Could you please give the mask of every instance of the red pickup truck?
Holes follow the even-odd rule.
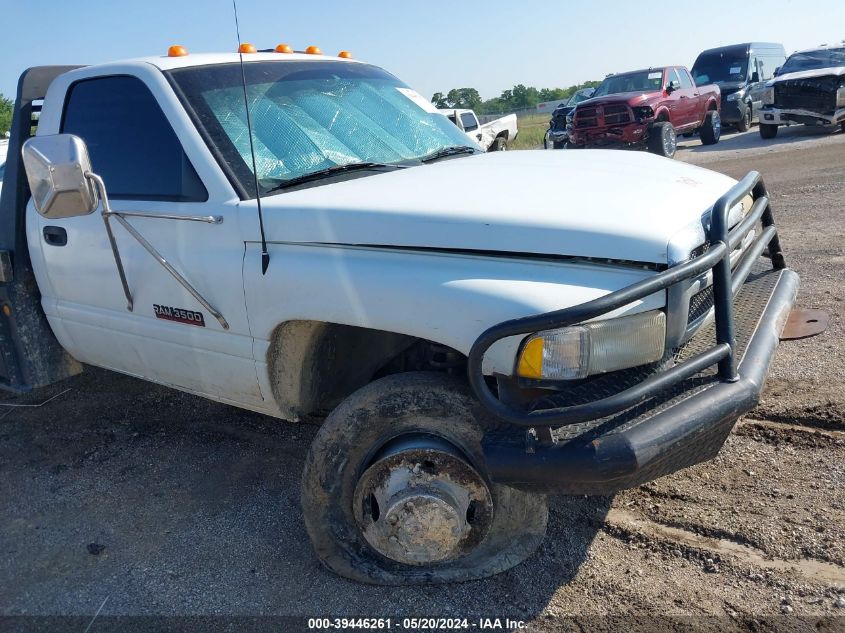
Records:
[[[717,143],[721,133],[720,106],[720,88],[716,85],[696,86],[686,68],[681,65],[635,71],[608,76],[597,88],[592,98],[578,104],[573,114],[569,138],[570,145],[577,148],[611,146],[647,149],[662,156],[673,157],[677,146],[677,133],[691,135],[697,131],[704,145]]]

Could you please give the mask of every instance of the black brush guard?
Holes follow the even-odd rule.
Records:
[[[712,209],[708,251],[700,256],[670,268],[647,279],[584,304],[544,314],[504,322],[488,329],[475,341],[468,359],[469,380],[481,405],[494,416],[513,425],[510,429],[486,435],[483,450],[493,480],[526,489],[575,494],[609,494],[710,458],[718,452],[736,419],[756,404],[783,326],[797,292],[798,276],[786,268],[765,186],[757,172],[751,172],[717,201]],[[700,331],[676,355],[676,364],[667,370],[618,373],[626,387],[605,396],[563,406],[517,408],[499,400],[490,389],[481,370],[485,351],[502,338],[575,325],[602,315],[711,270],[713,274],[714,324]],[[729,211],[750,193],[754,201],[749,213],[730,231],[728,225]],[[763,228],[731,268],[731,254],[759,222]]]

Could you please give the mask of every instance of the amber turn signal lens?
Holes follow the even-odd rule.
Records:
[[[256,50],[255,46],[249,43],[242,43],[239,47],[238,52],[242,54],[249,54],[256,53]]]
[[[187,56],[188,52],[186,48],[180,45],[174,45],[169,47],[168,52],[168,57],[178,57]]]
[[[2,308],[3,314],[8,317],[12,316],[11,315],[11,309],[9,305],[8,304],[4,304]]]
[[[322,52],[320,48],[312,45],[307,48],[305,52],[308,54],[317,55],[322,55]]]
[[[338,53],[338,57],[346,59],[352,59],[352,55],[349,51],[345,51],[345,50]]]
[[[289,54],[294,52],[291,46],[290,46],[286,44],[280,44],[276,46],[275,51],[278,53],[282,53]]]

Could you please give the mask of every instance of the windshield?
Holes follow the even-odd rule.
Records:
[[[845,66],[845,48],[832,48],[793,54],[789,57],[781,69],[779,74],[783,74],[811,70],[835,67]]]
[[[590,98],[594,91],[591,89],[576,91],[565,105],[570,106],[578,105],[577,104]]]
[[[691,72],[696,85],[700,86],[712,83],[729,83],[744,82],[747,76],[748,64],[747,50],[743,49],[727,50],[729,51],[703,53],[696,59]]]
[[[663,70],[649,70],[615,75],[607,78],[598,86],[592,96],[595,97],[627,92],[649,92],[662,90],[663,84]]]
[[[244,64],[260,193],[278,190],[280,183],[333,167],[357,163],[404,164],[413,163],[442,149],[458,146],[478,148],[467,136],[417,94],[389,73],[369,65],[345,62],[304,61],[300,62],[249,62]],[[250,197],[254,196],[254,180],[240,64],[235,63],[173,70],[169,73],[202,133],[226,171]]]

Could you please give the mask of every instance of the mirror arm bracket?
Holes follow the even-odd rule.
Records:
[[[85,176],[94,182],[97,187],[102,203],[102,216],[127,302],[127,310],[133,311],[133,299],[129,287],[117,244],[110,223],[110,217],[115,217],[127,231],[153,258],[209,312],[213,315],[224,329],[228,330],[230,326],[222,314],[211,305],[126,219],[122,216],[147,217],[166,219],[173,219],[218,224],[222,222],[222,216],[176,216],[161,214],[151,214],[113,211],[110,207],[106,189],[102,178],[92,172],[86,172]]]

